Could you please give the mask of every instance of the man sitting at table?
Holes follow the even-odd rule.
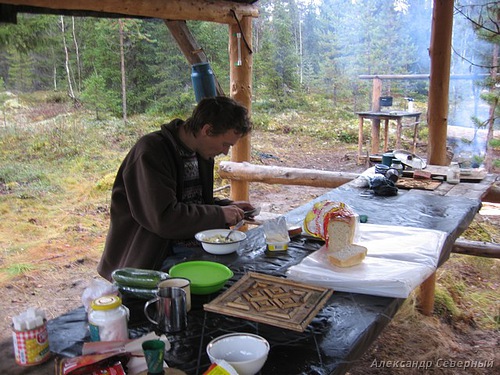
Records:
[[[203,230],[228,227],[235,224],[244,218],[244,210],[254,209],[250,202],[242,201],[217,200],[213,195],[214,169],[214,157],[220,154],[228,154],[230,147],[251,130],[251,125],[246,108],[229,97],[216,97],[202,99],[187,120],[176,119],[167,124],[162,125],[161,129],[140,138],[127,155],[119,168],[112,190],[110,213],[110,225],[103,254],[98,265],[99,274],[110,281],[113,270],[128,267],[158,270],[167,270],[177,261],[185,258],[186,249],[193,249],[195,233]]]

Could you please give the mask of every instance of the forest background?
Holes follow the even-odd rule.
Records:
[[[360,80],[359,75],[382,74],[429,74],[429,53],[432,0],[360,1],[332,0],[263,0],[259,2],[260,16],[253,21],[253,120],[258,125],[265,126],[273,114],[290,108],[305,109],[316,103],[321,110],[334,112],[339,119],[353,118],[353,112],[371,109],[371,80]],[[74,102],[94,111],[97,119],[105,119],[109,116],[127,117],[135,114],[183,115],[190,112],[194,101],[190,77],[190,68],[161,19],[108,19],[19,15],[17,25],[3,25],[0,29],[0,85],[8,92],[0,95],[0,109],[6,109],[11,104],[8,94],[18,92],[51,91],[47,100],[65,101],[69,95]],[[491,101],[487,92],[494,84],[483,76],[490,74],[493,56],[498,53],[498,12],[493,1],[467,0],[456,2],[453,35],[451,75],[477,75],[477,79],[452,80],[450,90],[450,109],[449,124],[461,126],[483,126],[488,117],[487,107]],[[226,25],[207,22],[188,22],[189,27],[208,57],[210,63],[225,92],[229,92],[228,55],[228,30]],[[395,97],[394,109],[406,109],[407,97],[415,100],[417,109],[422,110],[426,107],[428,79],[418,80],[397,80],[384,82],[383,94]]]

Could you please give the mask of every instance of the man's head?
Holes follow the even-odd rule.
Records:
[[[192,116],[185,121],[184,130],[191,135],[192,142],[188,142],[188,146],[201,155],[204,159],[209,159],[221,154],[227,154],[232,146],[244,135],[251,131],[251,123],[248,117],[248,112],[245,107],[228,97],[217,97],[202,99],[193,112]]]
[[[199,131],[207,124],[211,125],[211,135],[217,135],[222,134],[230,130],[234,130],[234,132],[242,136],[251,131],[251,123],[248,117],[248,112],[246,108],[231,98],[222,96],[217,97],[207,98],[202,99],[193,111],[192,116],[186,120],[185,129],[189,132],[196,136]]]

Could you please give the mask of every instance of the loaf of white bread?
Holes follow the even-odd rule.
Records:
[[[304,220],[304,228],[307,233],[325,240],[325,245],[327,249],[327,258],[331,264],[340,267],[350,267],[361,263],[367,254],[367,248],[353,243],[355,239],[359,224],[358,216],[349,206],[342,202],[327,201],[323,201],[315,204]]]

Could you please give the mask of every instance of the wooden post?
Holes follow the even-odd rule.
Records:
[[[430,75],[430,85],[428,103],[428,123],[429,133],[428,164],[437,165],[447,165],[448,163],[446,152],[447,130],[447,122],[449,99],[449,90],[452,34],[453,22],[453,12],[454,0],[434,0],[434,5],[431,30],[431,41],[429,50],[431,62]],[[434,307],[434,296],[436,277],[434,272],[420,287],[421,305],[421,310],[424,315],[431,315]]]
[[[375,112],[381,111],[380,110],[380,100],[382,89],[382,80],[377,76],[373,78],[372,95],[372,106],[371,110]]]
[[[372,119],[371,140],[371,154],[377,154],[379,150],[380,140],[380,119]],[[373,80],[372,95],[372,111],[376,112],[380,111],[380,100],[382,88],[382,80],[376,76]]]
[[[428,120],[429,136],[428,163],[434,165],[448,165],[446,150],[447,128],[447,122],[449,99],[450,63],[451,59],[451,45],[453,21],[453,0],[434,0],[431,35],[431,42],[429,51],[431,63],[430,76],[430,85],[428,103]]]
[[[396,149],[401,149],[401,145],[402,127],[402,118],[399,118],[395,121],[397,122],[396,135]]]
[[[252,17],[243,17],[239,23],[234,23],[229,25],[229,46],[230,68],[230,96],[234,99],[242,104],[251,112],[252,82],[252,72],[253,58],[251,49],[252,47]],[[236,145],[232,147],[231,156],[231,161],[236,162],[250,161],[251,151],[251,135],[249,134],[239,140]],[[231,186],[230,197],[234,200],[249,200],[249,183],[246,181],[239,181],[231,180]]]
[[[428,316],[432,315],[434,308],[434,298],[436,278],[436,274],[435,272],[420,285],[420,298],[419,300],[420,310],[423,314]]]
[[[357,163],[360,164],[362,163],[363,143],[363,126],[364,120],[362,116],[359,116],[358,133],[358,158]]]
[[[186,58],[189,64],[193,65],[197,63],[208,62],[207,56],[190,31],[187,26],[186,21],[180,21],[164,20],[164,21],[177,43],[179,48]],[[224,92],[216,76],[215,81],[217,95],[221,96],[225,96]]]
[[[385,153],[388,149],[389,131],[389,121],[387,118],[384,123],[384,147],[383,152]]]

